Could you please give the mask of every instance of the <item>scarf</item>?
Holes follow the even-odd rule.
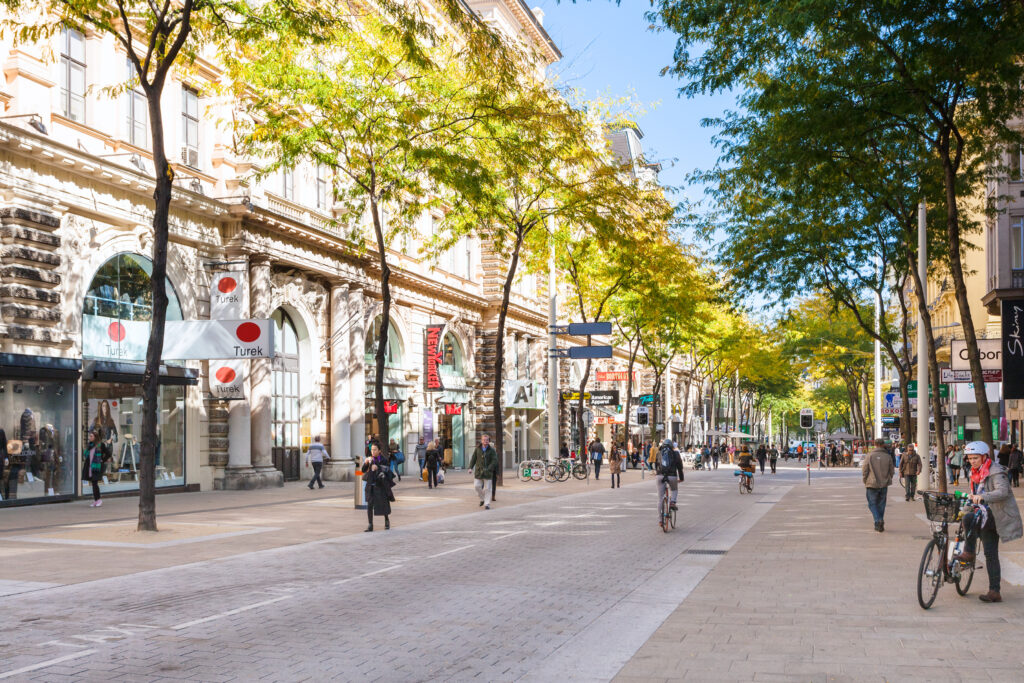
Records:
[[[993,461],[990,457],[985,460],[980,468],[976,469],[972,468],[970,477],[972,483],[976,486],[980,485],[989,474]]]

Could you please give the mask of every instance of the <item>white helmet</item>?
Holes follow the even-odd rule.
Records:
[[[980,441],[975,441],[967,444],[964,449],[964,455],[979,454],[985,456],[989,455],[990,452],[987,443]]]

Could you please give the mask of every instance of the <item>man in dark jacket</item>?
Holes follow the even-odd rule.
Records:
[[[484,433],[481,437],[480,445],[476,447],[471,457],[469,465],[473,472],[475,489],[480,499],[480,505],[490,510],[491,494],[490,482],[496,472],[498,464],[497,455],[494,448],[490,444],[488,435]]]
[[[868,505],[874,519],[874,529],[879,532],[884,532],[884,516],[887,494],[887,487],[891,485],[894,472],[893,459],[885,449],[885,439],[875,439],[875,448],[864,460],[862,467],[862,476],[866,489]]]
[[[764,475],[765,464],[767,456],[767,452],[766,448],[764,444],[760,444],[757,449],[756,454],[756,458],[758,462],[760,469],[760,473]]]
[[[590,447],[590,455],[594,465],[595,473],[595,480],[599,480],[600,469],[606,450],[599,438],[595,438]]]
[[[655,464],[657,475],[658,494],[659,504],[664,494],[666,484],[670,489],[670,509],[675,509],[678,495],[678,484],[684,477],[681,455],[670,440],[666,439],[663,443],[656,457]]]
[[[906,493],[905,497],[906,501],[913,501],[915,498],[917,483],[917,479],[922,469],[923,465],[921,458],[916,452],[911,450],[901,459],[899,471],[904,480],[906,489]]]

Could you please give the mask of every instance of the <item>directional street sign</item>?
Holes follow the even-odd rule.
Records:
[[[568,357],[572,359],[594,359],[611,358],[613,350],[611,346],[594,346],[584,347],[570,347],[568,350]]]
[[[612,322],[591,322],[589,323],[570,323],[568,326],[568,334],[576,336],[601,335],[608,335],[612,334]]]
[[[550,332],[555,335],[566,334],[577,336],[606,335],[611,334],[612,326],[610,322],[591,322],[589,323],[571,323],[567,325],[555,325],[549,326]],[[571,347],[567,349],[549,349],[550,357],[557,358],[586,359],[612,358],[612,346],[588,346],[586,347]]]
[[[916,380],[907,381],[908,398],[917,398],[918,388],[918,384]],[[939,392],[941,398],[949,398],[949,389],[948,384],[939,384]]]

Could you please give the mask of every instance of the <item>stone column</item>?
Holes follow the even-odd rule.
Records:
[[[261,480],[261,486],[283,485],[283,473],[277,470],[272,464],[271,440],[272,360],[264,359],[250,359],[250,376],[249,380],[250,398],[250,431],[252,464]],[[270,260],[264,255],[251,255],[249,273],[250,281],[250,314],[253,319],[266,319],[270,317]]]
[[[325,466],[323,478],[334,481],[346,481],[351,479],[354,468],[350,455],[351,445],[351,424],[350,365],[351,361],[350,334],[357,323],[361,327],[361,320],[353,320],[349,310],[349,286],[345,284],[334,284],[331,289],[330,311],[331,379],[331,410],[330,423],[331,459]]]
[[[366,405],[365,352],[364,297],[362,288],[349,288],[348,299],[348,318],[352,321],[350,326],[348,375],[349,379],[349,428],[350,444],[349,456],[352,460],[361,462],[364,454],[366,434],[365,423]]]

